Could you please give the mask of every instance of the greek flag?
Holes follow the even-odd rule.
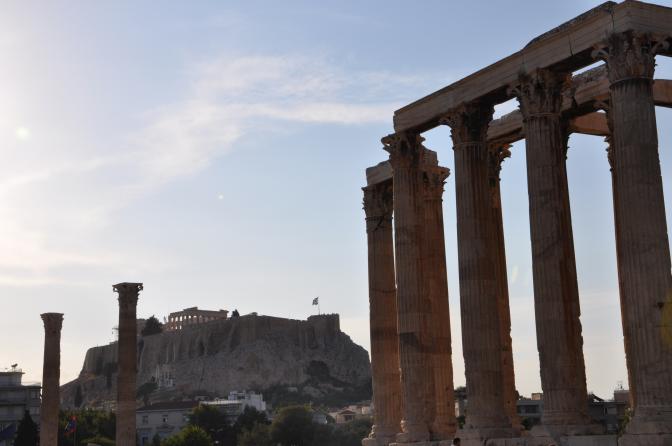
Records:
[[[319,305],[319,297],[317,297],[313,299],[312,304],[313,305]]]

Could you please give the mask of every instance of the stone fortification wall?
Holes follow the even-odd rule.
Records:
[[[304,321],[265,316],[249,315],[225,320],[217,320],[175,331],[145,337],[138,340],[138,386],[155,381],[159,387],[151,398],[169,399],[200,395],[223,396],[232,390],[251,389],[261,390],[277,385],[298,386],[314,378],[311,374],[317,364],[323,376],[326,370],[329,389],[317,389],[317,392],[338,391],[339,386],[361,386],[370,379],[370,366],[367,352],[340,330],[339,315],[312,316]],[[63,386],[62,397],[65,408],[78,405],[105,407],[109,401],[113,401],[116,390],[116,343],[88,349],[79,378]]]

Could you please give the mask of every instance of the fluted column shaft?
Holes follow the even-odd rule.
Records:
[[[424,225],[425,229],[424,278],[430,302],[432,315],[432,332],[434,348],[432,362],[436,400],[436,407],[433,421],[430,427],[432,439],[441,440],[451,439],[456,431],[455,406],[453,376],[450,317],[449,304],[442,198],[445,181],[449,174],[448,168],[438,167],[425,167],[425,184]]]
[[[137,387],[136,383],[137,367],[137,304],[139,291],[143,290],[143,285],[139,283],[121,283],[113,286],[114,291],[118,292],[119,310],[118,335],[118,364],[117,387],[116,432],[116,444],[120,446],[134,446],[136,441],[136,399]]]
[[[629,33],[613,35],[597,55],[606,60],[610,84],[610,117],[613,135],[610,142],[619,279],[623,325],[631,390],[634,402],[634,417],[628,426],[622,444],[667,444],[672,441],[672,275],[659,154],[654,100],[652,90],[656,50],[668,44],[649,35]],[[636,438],[644,435],[648,438],[639,443]],[[658,435],[655,439],[650,434]]]
[[[518,396],[516,390],[514,367],[512,349],[511,326],[505,245],[500,187],[500,177],[501,165],[504,159],[510,156],[509,145],[496,145],[490,147],[489,156],[489,179],[493,228],[494,234],[493,255],[496,265],[496,279],[498,286],[498,298],[499,324],[502,347],[501,353],[502,375],[502,391],[506,412],[512,426],[518,428],[522,427],[517,411],[517,402]]]
[[[397,314],[393,235],[392,230],[393,192],[392,181],[363,187],[368,247],[371,359],[374,410],[374,423],[370,437],[364,440],[363,445],[387,445],[394,440],[396,434],[400,431],[401,411],[401,386],[399,368],[399,348],[397,330]]]
[[[468,104],[457,109],[445,117],[443,122],[451,127],[454,145],[459,269],[462,336],[467,389],[468,407],[465,429],[509,428],[502,391],[502,367],[501,360],[502,343],[500,332],[497,273],[496,262],[492,255],[495,243],[493,227],[488,168],[487,127],[492,117],[493,109],[491,105],[479,104]]]
[[[521,77],[521,83],[517,92],[524,118],[533,270],[535,313],[544,403],[542,421],[546,425],[582,425],[588,423],[586,382],[578,288],[566,168],[567,133],[560,115],[561,91],[567,75],[539,70],[529,76]]]
[[[430,307],[423,283],[423,263],[422,259],[423,245],[423,205],[421,161],[424,149],[421,144],[422,138],[416,135],[394,134],[382,139],[385,147],[390,154],[390,160],[393,170],[393,196],[394,204],[398,326],[402,403],[402,431],[395,440],[399,443],[409,443],[429,440],[430,436],[428,422],[431,417],[427,410],[433,407],[434,382],[430,367],[431,342],[428,336],[428,328],[431,323]]]
[[[41,315],[44,325],[45,335],[43,369],[42,388],[42,397],[40,413],[40,445],[47,446],[57,446],[58,440],[58,426],[60,402],[60,393],[59,389],[60,373],[60,345],[63,314],[59,313],[45,313]]]

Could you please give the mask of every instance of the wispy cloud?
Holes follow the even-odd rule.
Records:
[[[302,126],[314,124],[359,125],[389,121],[394,110],[402,103],[400,92],[424,90],[426,78],[391,73],[353,70],[326,59],[292,55],[234,57],[224,55],[195,65],[187,70],[183,89],[175,92],[166,102],[139,113],[138,125],[117,136],[95,137],[60,132],[58,121],[41,123],[28,139],[17,138],[15,130],[24,123],[0,122],[3,151],[12,165],[5,169],[0,186],[0,265],[8,272],[0,278],[0,284],[22,286],[56,283],[58,267],[98,267],[103,260],[108,267],[144,262],[140,257],[110,256],[102,253],[97,238],[100,232],[115,221],[114,215],[135,201],[179,178],[196,174],[235,148],[249,134],[273,136],[274,132],[299,131]],[[92,102],[92,120],[105,122],[104,110],[97,116]],[[78,113],[61,104],[63,115]],[[144,263],[153,263],[155,259],[148,255]],[[42,134],[51,134],[48,141]]]

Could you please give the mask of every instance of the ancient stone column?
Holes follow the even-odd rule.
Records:
[[[397,330],[397,312],[393,236],[392,229],[393,191],[392,180],[363,188],[368,244],[369,295],[370,311],[371,361],[374,408],[374,425],[368,438],[363,440],[363,446],[386,446],[393,441],[400,430],[401,414],[401,386],[399,370],[399,350]]]
[[[40,445],[45,446],[57,446],[58,440],[58,426],[60,402],[59,379],[60,381],[60,345],[63,314],[59,313],[45,313],[40,315],[43,321],[45,332],[42,389],[42,397],[40,413]]]
[[[590,434],[587,400],[586,381],[578,289],[566,169],[567,132],[561,116],[562,89],[568,77],[565,73],[538,70],[528,76],[521,76],[519,88],[515,89],[523,115],[526,140],[526,150],[536,326],[544,404],[542,418],[543,429],[538,429],[540,434]]]
[[[496,259],[493,255],[495,246],[488,168],[487,128],[493,113],[493,105],[478,103],[462,104],[443,118],[442,123],[450,126],[454,143],[460,296],[462,324],[462,337],[466,376],[468,407],[465,429],[459,436],[480,441],[490,438],[501,438],[515,435],[515,431],[511,428],[504,403],[502,389],[503,377],[501,354],[503,348],[500,328],[498,295],[500,291]]]
[[[116,443],[120,446],[134,446],[136,441],[136,396],[137,388],[136,384],[137,364],[137,335],[136,310],[139,292],[143,289],[142,283],[120,283],[113,286],[113,290],[118,293],[119,309],[118,336],[118,364],[117,387],[116,432]]]
[[[428,420],[432,419],[434,386],[433,374],[430,367],[431,361],[431,342],[429,335],[431,320],[430,306],[423,280],[423,185],[421,166],[424,149],[421,144],[422,139],[419,135],[407,134],[394,134],[382,139],[386,150],[390,153],[390,162],[393,169],[393,187],[397,300],[400,365],[402,401],[402,432],[397,435],[396,443],[409,443],[427,441],[430,437]]]
[[[432,440],[445,440],[452,439],[456,430],[455,407],[453,379],[451,330],[449,304],[442,199],[445,181],[449,174],[448,168],[436,166],[425,166],[424,171],[425,186],[424,191],[424,206],[425,250],[423,257],[424,280],[426,285],[433,319],[431,329],[433,340],[432,364],[434,379],[436,406],[434,417],[430,426]]]
[[[508,286],[506,255],[503,227],[502,209],[500,189],[500,177],[501,165],[504,159],[510,156],[509,145],[496,144],[489,147],[489,181],[491,200],[492,219],[494,235],[494,241],[493,245],[494,251],[493,257],[496,263],[496,279],[498,286],[498,300],[500,337],[502,345],[501,355],[502,373],[502,391],[505,409],[511,425],[520,430],[522,427],[516,404],[518,399],[516,388],[512,349],[511,326]]]
[[[634,402],[634,415],[620,441],[620,445],[672,445],[672,275],[659,155],[655,111],[652,89],[656,50],[668,45],[662,37],[632,33],[612,35],[605,44],[595,55],[606,61],[610,85],[610,118],[613,134],[610,142],[619,279],[623,326],[631,391]]]

